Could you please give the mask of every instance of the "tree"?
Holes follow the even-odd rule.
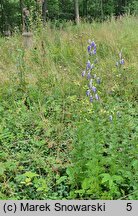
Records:
[[[42,0],[42,16],[44,26],[46,23],[46,16],[47,4],[47,0]]]
[[[103,21],[113,15],[115,16],[122,15],[129,12],[131,14],[138,14],[138,0],[81,0],[0,0],[0,32],[3,33],[8,30],[13,31],[15,27],[19,27],[20,29],[24,30],[23,14],[24,8],[30,12],[30,16],[32,21],[37,24],[38,18],[42,19],[44,26],[46,22],[46,19],[53,20],[57,23],[64,21],[70,20],[74,20],[74,16],[77,25],[80,21],[79,15],[84,18],[91,21],[95,20],[99,21]],[[46,12],[48,7],[48,14]]]
[[[79,4],[78,0],[74,0],[75,14],[75,20],[77,25],[78,25],[80,21],[79,16]]]
[[[21,15],[21,19],[22,31],[24,31],[24,26],[23,13],[23,0],[20,0],[20,7]]]

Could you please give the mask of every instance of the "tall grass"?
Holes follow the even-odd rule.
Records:
[[[0,144],[0,199],[70,199],[74,198],[83,199],[119,199],[123,198],[130,199],[137,199],[137,161],[136,157],[137,147],[137,115],[136,117],[137,107],[138,53],[138,38],[137,17],[130,17],[128,16],[116,21],[114,19],[104,23],[81,23],[78,27],[67,23],[62,29],[52,28],[49,23],[45,29],[37,27],[34,31],[34,45],[32,49],[24,50],[21,35],[16,34],[9,38],[0,38]],[[100,96],[101,100],[98,105],[90,104],[85,95],[87,84],[81,76],[81,72],[85,69],[86,62],[88,58],[87,51],[87,43],[88,39],[94,40],[97,45],[97,52],[99,64],[97,74],[102,80],[100,91]],[[120,50],[122,50],[125,61],[122,80],[116,75],[117,71],[116,64]],[[116,114],[119,110],[121,114],[121,120],[116,120]],[[108,121],[109,115],[113,115],[113,124]],[[124,173],[122,163],[124,163]]]

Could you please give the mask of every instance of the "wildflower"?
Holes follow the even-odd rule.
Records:
[[[92,54],[94,54],[95,56],[96,52],[96,47],[92,52]]]
[[[90,91],[89,88],[86,92],[86,96],[90,96]]]
[[[90,102],[92,103],[93,102],[93,98],[91,94],[90,96]]]
[[[88,49],[88,53],[90,53],[91,49],[91,48],[90,44],[87,48]]]
[[[101,82],[101,80],[98,76],[96,82],[97,80],[97,84],[100,84]]]
[[[113,118],[111,114],[109,117],[110,122],[111,121],[112,123]]]
[[[91,69],[91,64],[89,60],[88,60],[86,64],[86,70]]]
[[[97,90],[95,86],[91,86],[93,87],[91,88],[94,93],[96,93]]]
[[[99,100],[99,98],[98,94],[95,94],[95,99],[98,100]]]
[[[88,71],[87,78],[88,79],[92,78],[91,77],[90,71],[89,73]]]
[[[125,65],[123,64],[125,63],[123,58],[122,57],[122,49],[121,52],[119,54],[119,58],[120,58],[119,62],[116,63],[116,66],[118,66],[120,62],[120,65]]]
[[[95,59],[93,64],[92,65],[89,59],[86,63],[86,67],[84,71],[82,71],[82,77],[86,76],[87,80],[89,80],[87,86],[88,84],[88,88],[86,92],[86,96],[89,97],[89,101],[92,103],[95,100],[99,100],[99,95],[97,93],[97,89],[94,85],[93,82],[96,83],[96,81],[99,85],[101,83],[101,79],[100,78],[95,75],[97,74],[91,74],[93,69],[95,68],[95,65],[98,61],[97,57],[96,59]],[[88,43],[87,50],[90,56],[91,55],[95,55],[96,53],[96,45],[94,41],[91,41],[89,38]]]
[[[97,48],[96,47],[96,45],[94,41],[91,42],[91,47]]]
[[[90,88],[92,88],[92,84],[93,80],[91,79],[90,78],[89,87]]]
[[[89,44],[87,48],[89,55],[95,55],[96,53],[96,45],[94,41],[91,42],[89,39],[88,44],[89,42],[90,46]]]
[[[120,62],[121,65],[124,65],[125,61],[124,63],[124,59],[121,59]]]
[[[82,73],[82,77],[84,77],[86,72],[85,69]]]

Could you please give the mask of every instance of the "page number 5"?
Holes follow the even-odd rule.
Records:
[[[127,203],[126,210],[128,211],[132,211],[132,203]]]

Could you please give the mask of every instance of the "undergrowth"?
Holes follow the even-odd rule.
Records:
[[[8,38],[0,38],[0,199],[105,199],[138,199],[138,138],[137,140],[138,128],[137,106],[138,54],[137,50],[138,44],[137,17],[125,17],[117,21],[113,20],[103,23],[83,23],[78,26],[68,25],[60,29],[52,28],[48,24],[45,29],[38,28],[34,32],[34,44],[33,48],[29,50],[25,50],[22,45],[22,37],[16,33],[13,37]],[[81,76],[86,66],[86,62],[90,59],[87,50],[88,39],[95,40],[97,52],[96,57],[98,61],[93,70],[93,74],[100,78],[100,84],[96,84],[99,97],[97,101],[91,102],[86,95],[86,91],[88,87],[88,80]],[[118,55],[121,49],[125,63],[120,69],[115,65],[119,57]]]

